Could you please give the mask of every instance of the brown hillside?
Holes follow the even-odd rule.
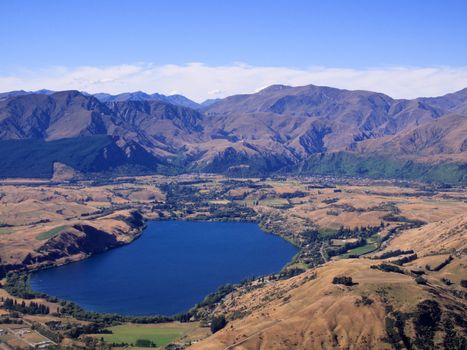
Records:
[[[403,232],[391,242],[384,252],[400,249],[413,249],[421,258],[399,267],[404,273],[386,272],[370,267],[394,261],[398,258],[378,259],[345,259],[329,262],[318,268],[310,270],[296,277],[283,281],[270,281],[255,284],[228,295],[217,308],[215,313],[227,315],[231,320],[225,328],[190,349],[394,349],[396,342],[403,348],[403,340],[392,338],[391,320],[401,315],[407,315],[403,328],[404,336],[414,349],[421,349],[420,340],[423,336],[416,329],[418,311],[433,302],[440,306],[441,323],[432,340],[438,348],[444,348],[442,343],[446,333],[442,322],[464,318],[467,304],[462,297],[461,279],[465,277],[465,246],[467,231],[465,216],[456,216],[415,229]],[[354,285],[350,287],[331,283],[336,276],[347,276],[352,278]],[[426,284],[418,284],[415,280],[416,276],[411,270],[424,270]],[[444,261],[451,253],[453,261],[437,271],[433,271],[439,263]],[[442,282],[442,278],[451,280],[451,285]],[[459,334],[465,334],[461,327],[456,329]],[[425,267],[430,262],[431,267]]]
[[[376,152],[388,154],[419,155],[453,154],[457,153],[461,154],[467,160],[467,122],[467,117],[458,115],[448,115],[400,133],[394,136],[388,136],[377,139],[367,140],[363,141],[358,144],[357,150],[362,153],[369,152]]]

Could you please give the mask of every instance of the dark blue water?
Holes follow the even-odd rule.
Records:
[[[31,280],[32,289],[63,299],[74,301],[88,310],[133,315],[150,315],[159,314],[170,315],[186,311],[223,284],[238,282],[248,277],[278,272],[293,256],[298,250],[291,244],[277,236],[265,233],[254,223],[199,222],[178,221],[155,221],[149,223],[143,235],[131,244],[97,255],[85,260],[60,267],[34,273]]]

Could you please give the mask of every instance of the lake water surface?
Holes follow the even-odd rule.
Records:
[[[132,315],[152,315],[159,314],[170,315],[186,311],[223,284],[239,282],[245,278],[277,272],[296,254],[297,249],[288,242],[277,236],[265,233],[254,223],[201,222],[180,221],[154,221],[149,223],[143,235],[133,243],[75,263],[34,273],[31,279],[31,284],[33,289],[59,298],[76,302],[87,310]]]

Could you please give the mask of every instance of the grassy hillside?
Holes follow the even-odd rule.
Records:
[[[449,218],[420,228],[404,231],[391,242],[385,252],[386,258],[379,251],[374,258],[346,259],[334,260],[289,279],[254,283],[227,296],[216,307],[215,312],[226,317],[229,321],[225,328],[190,348],[194,350],[237,349],[380,349],[465,349],[467,342],[465,327],[465,237],[465,215]],[[407,253],[407,246],[415,251],[414,259],[402,259]]]

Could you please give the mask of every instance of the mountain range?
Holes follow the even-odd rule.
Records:
[[[113,95],[106,93],[97,93],[92,95],[85,92],[80,92],[87,96],[93,96],[102,102],[108,102],[137,101],[152,101],[150,100],[165,102],[195,109],[211,104],[214,100],[207,100],[200,104],[197,103],[180,94],[168,95],[159,94],[159,93],[150,94],[140,91],[130,92]],[[8,92],[0,93],[0,100],[12,97],[33,94],[51,95],[57,92],[55,91],[43,89],[42,90],[32,91],[17,90]]]
[[[394,99],[384,94],[367,91],[353,91],[311,85],[299,87],[274,85],[252,94],[237,95],[198,104],[181,95],[148,94],[139,92],[111,95],[102,93],[93,95],[76,91],[55,92],[47,90],[33,92],[17,91],[0,94],[0,177],[52,177],[54,162],[63,163],[82,173],[155,173],[177,173],[189,171],[219,172],[235,175],[300,174],[315,174],[428,180],[455,184],[467,182],[467,89],[439,97],[411,99]]]

